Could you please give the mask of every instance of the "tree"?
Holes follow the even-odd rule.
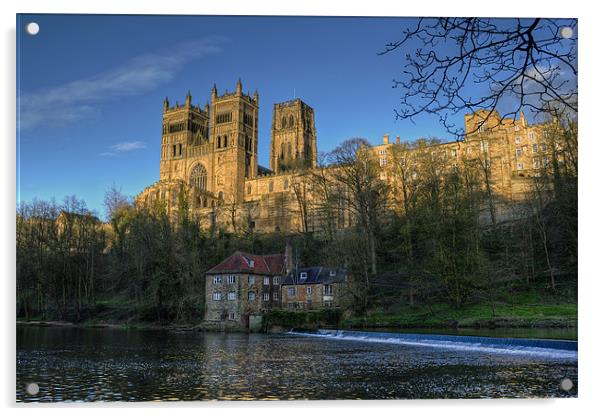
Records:
[[[399,50],[406,52],[402,75],[393,81],[393,87],[401,90],[400,106],[395,111],[396,117],[402,120],[411,119],[421,114],[435,114],[449,132],[459,137],[475,132],[462,132],[463,126],[457,126],[450,117],[459,113],[474,112],[480,109],[497,110],[506,117],[516,117],[523,108],[529,108],[536,114],[547,112],[552,108],[567,109],[577,113],[577,19],[550,19],[430,18],[420,18],[414,26],[404,29],[402,39],[386,44],[382,55]]]

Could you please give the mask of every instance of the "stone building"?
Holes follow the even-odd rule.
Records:
[[[261,315],[267,310],[281,306],[280,289],[283,277],[287,272],[285,254],[258,255],[237,251],[223,261],[206,272],[205,293],[205,322],[211,324],[220,329],[254,329],[261,325]]]
[[[288,274],[282,283],[281,287],[282,293],[282,299],[281,303],[283,308],[292,309],[314,309],[336,307],[340,307],[346,305],[349,299],[347,274],[345,269],[337,268],[315,267],[306,267],[293,270]]]
[[[234,231],[253,229],[260,232],[291,232],[321,230],[321,212],[316,206],[310,178],[317,172],[328,174],[329,169],[317,166],[317,145],[314,110],[300,99],[274,104],[270,148],[270,168],[258,166],[258,133],[259,93],[244,94],[240,79],[234,91],[219,94],[215,84],[211,91],[211,100],[203,108],[193,104],[191,94],[187,94],[184,103],[171,106],[167,97],[164,102],[159,181],[146,188],[136,199],[137,206],[162,203],[170,213],[176,211],[181,193],[187,197],[189,210],[205,228],[219,227]],[[519,120],[502,118],[497,112],[482,111],[465,116],[466,135],[463,140],[440,144],[428,149],[430,153],[445,160],[445,165],[451,169],[468,160],[480,163],[486,170],[499,217],[511,217],[514,213],[512,206],[524,199],[532,177],[548,164],[550,149],[545,139],[546,125],[529,125],[522,112]],[[390,185],[392,201],[399,203],[399,172],[395,170],[394,156],[404,143],[399,137],[392,143],[386,134],[381,145],[373,146],[372,150],[381,170],[380,177]],[[342,201],[335,209],[339,212],[337,227],[346,227],[354,222]]]

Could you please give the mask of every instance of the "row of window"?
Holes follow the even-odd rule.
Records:
[[[328,296],[332,296],[333,294],[333,289],[332,285],[324,285],[324,295]],[[293,286],[287,288],[287,295],[290,297],[296,296],[297,292],[297,287]],[[311,295],[312,293],[312,288],[313,287],[310,286],[306,287],[306,294]]]
[[[233,121],[232,120],[232,113],[230,112],[226,112],[228,113],[222,113],[216,114],[216,124],[224,123]]]
[[[533,154],[535,154],[541,151],[542,152],[546,152],[547,150],[547,146],[544,142],[540,145],[536,144],[538,143],[533,143],[531,149]],[[523,154],[523,148],[516,148],[515,152],[517,157],[521,157]]]
[[[235,275],[227,275],[226,278],[228,284],[235,284],[237,276]],[[222,284],[222,276],[216,275],[213,279],[213,284]],[[269,287],[270,283],[270,277],[266,275],[263,279],[263,284]],[[280,276],[273,276],[273,285],[280,285]],[[248,284],[250,285],[255,284],[255,276],[248,276]]]
[[[271,180],[268,184],[268,190],[269,192],[273,192],[274,190],[274,182],[272,181]],[[284,190],[288,190],[289,188],[289,180],[287,179],[285,179],[283,183],[283,188]],[[252,192],[252,186],[253,185],[249,184],[247,186],[247,194],[251,194]]]
[[[539,169],[543,166],[544,168],[548,166],[549,162],[547,157],[543,157],[541,160],[538,158],[533,158],[532,165],[533,169]],[[524,163],[517,163],[517,170],[524,170],[525,168]]]
[[[215,301],[222,301],[222,293],[218,292],[214,292],[211,298]],[[232,301],[237,299],[237,292],[228,292],[227,296],[227,300]],[[256,298],[256,293],[252,291],[247,293],[247,299],[250,301],[254,301]],[[262,296],[263,301],[270,301],[270,293],[265,292]],[[278,292],[274,292],[272,298],[275,302],[279,300],[279,296]]]

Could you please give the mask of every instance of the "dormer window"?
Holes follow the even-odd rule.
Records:
[[[300,279],[304,280],[305,279],[307,278],[307,272],[301,272],[300,275]]]
[[[331,277],[335,277],[336,275],[336,270],[330,270],[329,275]]]
[[[243,258],[247,264],[249,268],[254,268],[254,260],[251,259],[244,256],[243,257]]]

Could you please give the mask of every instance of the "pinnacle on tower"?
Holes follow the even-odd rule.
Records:
[[[236,94],[240,95],[242,92],[242,83],[240,78],[238,78],[236,85]]]
[[[215,83],[214,82],[212,89],[212,97],[216,98],[217,96],[217,88]]]
[[[191,97],[192,99],[191,94],[189,89],[188,92],[186,96],[186,102],[185,100],[186,107],[190,107],[191,105]]]
[[[164,100],[164,111],[167,111],[169,108],[169,101],[167,95]]]

